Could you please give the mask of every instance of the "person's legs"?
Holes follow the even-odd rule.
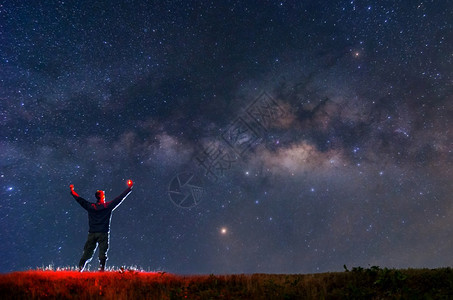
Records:
[[[99,269],[100,271],[104,271],[107,258],[107,254],[109,245],[109,233],[100,233],[99,236],[98,240],[99,244],[99,265],[100,263]]]
[[[91,261],[91,259],[96,249],[97,243],[97,238],[95,233],[89,233],[88,236],[87,240],[84,247],[84,251],[82,257],[79,262],[79,270],[81,273],[84,269],[87,261]]]

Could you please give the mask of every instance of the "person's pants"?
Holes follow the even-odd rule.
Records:
[[[99,258],[100,262],[104,262],[104,266],[107,259],[107,255],[109,244],[109,233],[97,232],[99,233],[92,233],[90,232],[84,247],[84,251],[81,259],[79,263],[80,270],[84,268],[87,261],[91,261],[92,258],[98,244],[99,244]]]

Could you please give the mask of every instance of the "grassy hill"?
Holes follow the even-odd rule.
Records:
[[[390,299],[453,299],[453,272],[452,268],[428,269],[415,269],[399,270],[374,267],[366,269],[358,267],[344,272],[301,275],[296,274],[207,275],[181,276],[160,272],[154,273],[131,270],[109,271],[102,273],[95,272],[57,271],[32,271],[16,272],[0,275],[0,299],[60,299],[64,298],[77,299],[214,299]]]

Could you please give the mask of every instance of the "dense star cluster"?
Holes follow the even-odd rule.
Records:
[[[452,165],[453,133],[453,37],[451,1],[306,1],[85,1],[8,1],[0,5],[0,204],[0,273],[50,265],[57,267],[75,266],[81,256],[88,229],[87,214],[69,193],[69,184],[74,184],[79,195],[95,203],[94,192],[101,188],[109,201],[126,189],[126,179],[134,179],[135,187],[127,199],[113,212],[108,266],[132,266],[175,273],[305,273],[343,270],[343,266],[429,267],[452,266],[453,243]],[[98,266],[95,258],[91,270]]]

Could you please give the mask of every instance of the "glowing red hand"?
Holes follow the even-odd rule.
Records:
[[[133,181],[129,179],[127,182],[127,185],[130,187],[134,186],[133,185]]]
[[[79,197],[79,196],[74,190],[74,186],[72,183],[70,186],[70,191],[73,196]]]

